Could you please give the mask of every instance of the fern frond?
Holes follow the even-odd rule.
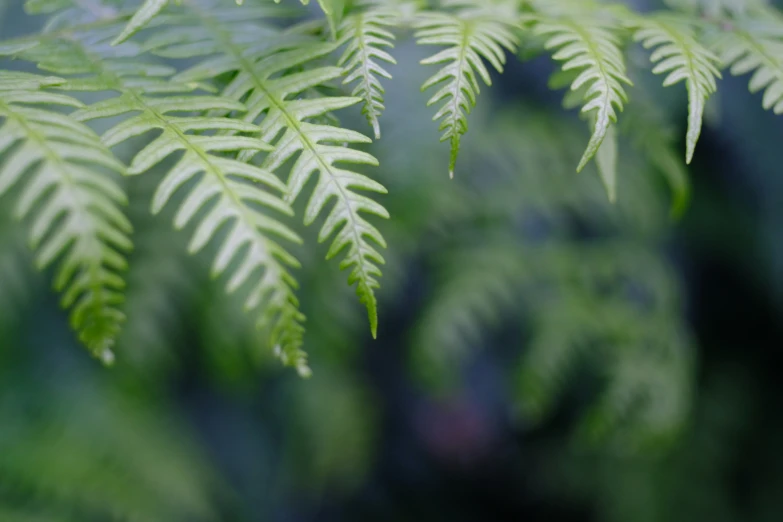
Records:
[[[167,77],[172,71],[167,67],[124,56],[139,54],[129,45],[111,47],[107,45],[112,33],[112,27],[75,34],[68,39],[51,39],[26,53],[43,68],[64,74],[79,74],[66,84],[69,89],[92,91],[112,90],[121,94],[75,111],[72,118],[83,121],[112,117],[126,118],[103,133],[102,140],[107,147],[113,147],[133,137],[155,131],[161,133],[134,157],[128,169],[128,175],[143,174],[174,153],[181,152],[181,156],[162,180],[152,202],[152,213],[158,213],[182,186],[191,181],[196,182],[179,208],[174,224],[178,230],[191,223],[198,224],[189,246],[190,253],[201,251],[225,225],[231,230],[222,242],[212,269],[215,276],[227,273],[233,260],[240,265],[231,271],[226,290],[232,292],[249,282],[253,274],[263,271],[258,282],[253,284],[246,302],[247,311],[260,310],[259,326],[270,331],[272,345],[280,348],[283,361],[308,373],[301,345],[303,317],[294,294],[296,283],[288,270],[299,264],[272,236],[296,243],[300,241],[297,235],[280,222],[280,218],[293,212],[280,196],[286,187],[269,171],[226,156],[227,152],[270,150],[270,146],[255,137],[209,134],[228,130],[241,133],[258,133],[258,127],[238,119],[213,116],[191,116],[192,111],[244,112],[245,106],[237,101],[215,96],[184,96],[199,84],[170,81]]]
[[[728,68],[731,74],[736,76],[752,73],[749,83],[749,90],[753,93],[763,91],[762,104],[765,110],[770,110],[775,114],[783,114],[783,43],[779,37],[783,28],[783,24],[774,23],[771,28],[765,20],[746,19],[731,24],[722,31],[712,43],[712,48],[718,56],[723,67]]]
[[[114,359],[111,349],[125,317],[117,306],[122,302],[124,282],[119,273],[127,267],[123,253],[131,249],[131,224],[118,207],[126,203],[125,194],[116,182],[106,175],[105,169],[120,173],[124,168],[89,128],[51,109],[80,107],[81,103],[73,98],[40,89],[61,84],[63,80],[0,70],[0,116],[4,121],[0,131],[0,154],[5,153],[6,159],[0,170],[0,196],[21,182],[23,189],[16,203],[15,215],[19,218],[31,218],[30,244],[37,251],[36,263],[40,269],[50,266],[58,259],[54,287],[64,293],[60,304],[70,310],[70,322],[82,341],[94,355],[109,363]]]
[[[377,303],[374,291],[379,285],[377,278],[382,274],[377,266],[385,262],[374,244],[385,248],[385,242],[379,230],[364,218],[364,212],[387,219],[388,213],[383,206],[361,194],[357,190],[385,193],[386,189],[374,180],[339,165],[344,164],[378,165],[374,156],[343,145],[367,143],[371,141],[360,133],[309,120],[320,118],[329,112],[355,105],[361,99],[353,97],[297,98],[301,93],[340,77],[343,71],[336,67],[315,66],[313,62],[335,50],[335,44],[317,42],[297,34],[296,28],[275,37],[272,42],[248,47],[241,44],[244,37],[258,38],[260,26],[223,17],[219,9],[202,11],[188,4],[193,9],[183,16],[200,19],[205,29],[200,33],[206,60],[176,76],[180,81],[198,81],[212,79],[216,71],[236,72],[236,76],[223,91],[223,95],[236,100],[244,100],[248,110],[243,117],[244,122],[259,122],[261,141],[274,144],[274,150],[264,159],[263,168],[275,172],[290,159],[296,157],[287,180],[286,203],[295,203],[312,174],[318,173],[318,182],[306,207],[304,221],[307,226],[325,212],[327,204],[335,200],[319,233],[319,242],[335,236],[327,255],[329,259],[349,248],[339,267],[350,269],[349,284],[356,283],[357,294],[367,309],[373,337],[377,332]],[[171,32],[150,45],[164,57],[177,48],[179,38],[192,39],[192,35]],[[239,155],[240,160],[250,160],[254,152]]]
[[[468,127],[467,116],[475,106],[480,89],[477,75],[489,86],[492,82],[484,60],[488,62],[499,72],[503,71],[506,58],[505,51],[515,52],[518,40],[510,28],[508,19],[499,18],[498,11],[490,9],[471,8],[461,10],[455,14],[436,12],[426,12],[418,15],[414,25],[417,29],[415,36],[419,45],[435,45],[447,48],[421,61],[425,65],[445,65],[422,85],[422,91],[438,86],[438,90],[427,102],[428,106],[444,103],[432,120],[442,120],[439,130],[444,131],[440,141],[450,141],[451,150],[448,175],[453,178],[459,151],[461,136],[467,132]]]
[[[386,28],[395,25],[397,16],[392,10],[377,8],[352,15],[344,20],[338,33],[338,43],[348,43],[337,65],[344,68],[346,77],[342,83],[347,84],[358,82],[351,95],[362,98],[363,102],[362,112],[366,117],[373,130],[376,140],[381,138],[379,119],[384,109],[383,101],[384,89],[379,78],[391,79],[390,73],[380,65],[379,61],[395,64],[395,59],[383,48],[392,48],[394,37]]]
[[[617,110],[622,110],[627,97],[623,84],[632,85],[631,80],[627,77],[619,38],[613,32],[614,26],[609,20],[592,16],[578,17],[565,16],[554,18],[537,18],[534,29],[536,35],[546,37],[545,47],[549,50],[554,50],[553,59],[564,62],[561,70],[579,72],[571,84],[571,91],[584,90],[584,104],[581,111],[586,114],[593,113],[594,122],[592,135],[585,151],[577,167],[580,172],[598,151],[611,125],[617,122]]]
[[[709,96],[717,90],[716,79],[721,76],[716,66],[718,58],[694,39],[691,27],[678,18],[660,15],[655,17],[646,17],[641,20],[633,38],[641,43],[646,49],[655,48],[650,59],[655,65],[653,73],[658,74],[667,73],[663,86],[670,86],[682,81],[686,83],[689,111],[686,141],[686,163],[690,164],[701,131],[704,109]]]

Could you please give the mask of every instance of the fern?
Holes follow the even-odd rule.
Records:
[[[338,63],[347,72],[343,84],[358,82],[351,95],[362,98],[363,106],[362,111],[372,128],[376,139],[380,139],[381,135],[379,119],[384,109],[383,102],[384,89],[379,78],[391,79],[390,73],[380,65],[379,61],[395,64],[395,59],[384,49],[393,47],[394,35],[385,28],[396,24],[397,13],[390,9],[376,8],[355,14],[344,20],[339,32],[339,43],[347,42],[346,47]]]
[[[423,83],[444,141],[450,141],[449,173],[453,177],[463,136],[483,84],[492,85],[491,69],[503,73],[508,52],[515,52],[523,35],[529,45],[541,44],[562,66],[549,85],[570,87],[564,105],[579,108],[592,129],[590,139],[576,166],[580,172],[594,156],[610,200],[617,199],[618,172],[623,150],[614,126],[628,101],[625,44],[633,38],[652,50],[653,73],[665,74],[664,86],[684,81],[690,98],[685,163],[691,162],[701,130],[705,104],[717,86],[716,56],[734,75],[754,71],[749,89],[764,90],[763,106],[783,113],[783,73],[779,13],[761,0],[672,0],[669,5],[684,12],[634,13],[620,3],[573,0],[446,0],[420,13],[420,2],[401,0],[319,0],[321,19],[292,22],[290,5],[308,4],[306,0],[284,6],[262,0],[151,0],[139,1],[28,0],[27,10],[50,16],[41,34],[0,44],[0,55],[25,59],[58,77],[31,77],[3,71],[9,96],[2,103],[6,132],[1,148],[8,157],[0,174],[9,184],[21,176],[15,163],[19,150],[38,147],[39,173],[56,164],[59,173],[44,188],[72,184],[92,187],[81,206],[49,195],[19,212],[43,215],[33,232],[43,264],[51,264],[65,250],[78,258],[65,257],[57,278],[76,329],[94,352],[103,352],[119,332],[123,253],[130,247],[128,223],[117,207],[125,200],[120,188],[102,174],[105,168],[134,175],[155,170],[166,172],[151,205],[155,214],[183,194],[174,227],[194,226],[189,250],[194,253],[214,243],[219,246],[212,273],[226,278],[227,292],[244,290],[245,302],[286,362],[309,374],[302,349],[303,323],[292,272],[300,263],[288,250],[302,240],[287,224],[312,177],[317,179],[301,216],[307,226],[320,219],[319,242],[330,241],[327,258],[338,257],[367,312],[373,337],[378,329],[377,296],[385,241],[369,215],[385,218],[390,214],[370,193],[383,194],[387,189],[357,169],[379,163],[363,149],[372,140],[340,123],[333,113],[358,105],[378,139],[383,106],[395,29],[413,28],[416,44],[443,48],[421,62],[439,69]],[[152,140],[125,167],[109,152],[143,135]],[[684,173],[668,154],[651,158],[683,194]],[[59,215],[75,216],[82,212],[93,226],[86,235],[60,224]],[[640,147],[650,155],[669,149],[668,138],[652,132],[652,144]],[[113,118],[98,144],[85,123],[109,118]],[[90,181],[70,181],[65,172],[78,167]],[[91,280],[69,279],[74,270]],[[350,86],[351,95],[342,95],[339,85]]]
[[[685,80],[688,95],[689,105],[688,127],[686,141],[686,164],[691,162],[701,130],[704,108],[709,96],[717,90],[716,79],[721,77],[716,65],[718,58],[694,40],[691,28],[677,18],[667,17],[657,17],[642,20],[634,36],[646,48],[656,47],[650,58],[657,65],[652,69],[655,74],[668,73],[663,86],[669,86]]]
[[[737,76],[752,73],[749,84],[749,90],[754,93],[763,91],[762,106],[776,114],[783,114],[783,43],[779,40],[780,29],[783,25],[772,16],[767,19],[747,19],[734,22],[719,33],[711,43],[723,66],[729,69],[732,75]]]
[[[545,49],[554,50],[553,59],[563,62],[562,71],[579,71],[571,85],[572,90],[584,89],[584,105],[581,112],[588,114],[593,113],[593,132],[586,149],[577,167],[580,172],[598,151],[608,132],[611,125],[617,122],[617,110],[621,110],[628,97],[622,84],[631,85],[632,83],[626,75],[619,38],[613,33],[614,28],[609,18],[572,15],[571,16],[543,17],[535,20],[534,33],[546,38]]]
[[[118,207],[126,202],[126,197],[116,182],[106,177],[103,168],[122,173],[124,167],[110,153],[90,129],[49,108],[54,107],[78,107],[82,104],[69,96],[39,90],[43,87],[61,84],[61,79],[1,71],[0,76],[0,116],[5,120],[0,130],[0,152],[8,153],[0,178],[0,196],[25,178],[23,191],[17,200],[15,213],[18,218],[31,218],[30,243],[37,251],[36,264],[42,268],[53,264],[59,258],[54,287],[63,293],[61,304],[70,310],[71,324],[93,354],[109,364],[113,359],[111,348],[125,318],[117,307],[122,301],[123,278],[118,273],[127,267],[123,253],[132,248],[128,236],[132,227]]]
[[[245,284],[253,273],[262,270],[262,276],[250,291],[247,303],[248,310],[262,308],[259,323],[262,328],[269,328],[272,346],[279,346],[285,362],[307,372],[304,355],[301,351],[302,318],[294,292],[295,282],[288,270],[299,263],[269,235],[296,243],[300,241],[296,234],[262,209],[281,215],[291,214],[291,210],[279,195],[286,187],[273,175],[265,170],[219,154],[227,151],[270,150],[269,146],[255,137],[207,135],[203,131],[228,130],[256,133],[257,126],[234,119],[208,116],[177,116],[170,113],[188,113],[195,110],[244,111],[243,104],[224,98],[209,96],[181,96],[191,91],[198,84],[172,82],[165,78],[170,69],[149,62],[122,59],[127,49],[107,47],[112,30],[94,30],[83,33],[73,33],[71,40],[55,39],[46,41],[26,53],[47,69],[86,75],[69,81],[67,88],[82,90],[113,90],[121,94],[78,110],[72,116],[74,120],[83,121],[138,113],[117,124],[104,133],[102,142],[111,148],[135,136],[158,130],[162,133],[135,156],[128,169],[128,175],[143,174],[173,153],[183,151],[182,156],[163,179],[152,201],[152,212],[157,213],[184,184],[201,176],[181,205],[174,224],[179,229],[192,222],[199,223],[188,249],[194,253],[205,247],[223,225],[230,222],[230,233],[223,241],[213,266],[213,275],[225,274],[233,259],[240,259],[239,267],[232,271],[226,288],[231,292]],[[198,215],[198,210],[208,205],[207,215]],[[156,92],[164,96],[151,97]]]
[[[439,130],[444,131],[440,141],[449,141],[451,149],[449,165],[449,177],[453,178],[459,151],[461,136],[468,131],[467,116],[475,105],[480,91],[477,75],[488,85],[492,85],[491,78],[483,60],[489,62],[498,72],[502,72],[505,61],[505,50],[514,52],[517,44],[517,39],[500,10],[479,8],[464,8],[454,14],[426,12],[420,14],[415,24],[417,29],[416,36],[418,45],[435,45],[447,48],[421,61],[425,65],[445,65],[424,83],[422,90],[439,87],[435,94],[427,101],[428,106],[444,103],[432,120],[442,120]],[[458,5],[465,2],[451,2]]]
[[[326,258],[332,258],[348,247],[340,268],[350,268],[349,284],[356,283],[357,294],[367,309],[373,337],[377,334],[377,302],[375,294],[383,258],[374,245],[386,247],[382,234],[362,216],[367,213],[386,218],[389,213],[379,204],[356,190],[385,193],[386,189],[374,180],[339,165],[344,164],[377,165],[377,160],[370,154],[339,145],[353,143],[368,143],[369,139],[355,131],[308,121],[360,102],[358,97],[336,97],[291,99],[307,90],[338,78],[343,71],[336,67],[313,67],[300,72],[292,71],[295,67],[307,65],[331,52],[335,46],[314,41],[300,35],[293,29],[277,37],[276,43],[247,48],[241,38],[258,34],[258,27],[234,23],[219,10],[203,11],[191,5],[191,9],[179,23],[199,19],[205,28],[202,47],[211,56],[202,63],[180,73],[176,78],[182,81],[199,81],[213,78],[217,73],[235,72],[236,76],[223,91],[223,95],[234,100],[246,100],[247,111],[243,118],[247,123],[259,121],[261,141],[274,144],[274,150],[263,160],[262,167],[275,173],[289,160],[296,157],[288,177],[285,201],[294,204],[312,174],[318,173],[318,182],[306,206],[304,220],[308,226],[320,215],[326,213],[326,220],[319,233],[319,242],[334,236]],[[170,55],[185,38],[189,41],[193,36],[182,32],[171,32],[149,44],[150,48],[162,56]],[[239,160],[249,160],[254,154],[240,154]],[[326,206],[334,198],[336,203],[327,213]]]

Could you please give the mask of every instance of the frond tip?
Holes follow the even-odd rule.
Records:
[[[538,20],[535,27],[536,34],[547,38],[545,45],[546,49],[554,50],[553,59],[564,62],[561,70],[579,72],[571,85],[571,91],[584,90],[582,113],[595,113],[592,136],[576,170],[580,172],[598,151],[611,125],[617,122],[617,110],[622,110],[627,98],[623,85],[632,85],[631,81],[626,75],[619,39],[611,30],[611,24],[602,19],[588,18],[563,18]]]
[[[503,21],[498,20],[480,10],[471,9],[456,15],[441,13],[426,13],[418,15],[416,36],[418,44],[444,46],[445,49],[421,61],[425,65],[446,64],[423,84],[422,91],[445,83],[427,102],[428,106],[444,102],[432,120],[442,120],[439,130],[443,131],[441,141],[450,141],[451,147],[449,167],[449,176],[453,178],[459,151],[461,137],[468,129],[467,116],[475,106],[480,89],[476,76],[480,76],[486,85],[491,85],[491,77],[483,61],[487,61],[499,72],[503,71],[506,58],[504,49],[513,52],[516,47],[516,38]]]
[[[121,32],[112,43],[112,45],[117,45],[127,40],[136,33],[142,29],[157,15],[165,8],[170,0],[145,0],[143,5],[139,8]],[[175,0],[177,3],[181,0]]]
[[[640,41],[645,48],[655,48],[650,58],[655,65],[652,72],[656,74],[667,73],[663,85],[670,86],[685,80],[688,93],[689,116],[686,143],[686,163],[690,164],[701,130],[705,105],[709,96],[717,90],[716,79],[721,76],[716,66],[719,59],[694,39],[688,25],[672,18],[660,16],[642,20],[634,36],[635,40]]]

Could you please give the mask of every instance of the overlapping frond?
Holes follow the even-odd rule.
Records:
[[[573,71],[578,73],[571,83],[571,91],[583,91],[584,103],[581,113],[592,114],[593,122],[592,135],[585,151],[577,167],[580,172],[598,151],[607,134],[609,127],[617,122],[617,110],[622,110],[627,97],[623,84],[631,85],[631,80],[627,77],[619,37],[613,32],[615,28],[608,18],[572,15],[536,18],[534,29],[535,33],[546,38],[545,47],[550,50],[554,50],[553,59],[563,62],[562,71]]]
[[[686,163],[690,163],[700,134],[705,105],[710,95],[717,90],[716,79],[721,77],[716,65],[719,59],[694,39],[692,29],[687,23],[678,18],[660,15],[655,17],[648,17],[639,20],[639,24],[634,36],[647,49],[654,48],[650,59],[655,65],[652,72],[656,74],[667,74],[663,86],[669,86],[685,81],[688,94],[688,126],[686,138]]]
[[[427,105],[443,104],[432,119],[441,122],[439,130],[443,131],[441,141],[449,141],[451,148],[449,167],[449,176],[453,177],[459,151],[461,137],[468,129],[468,115],[476,104],[480,88],[477,76],[488,86],[493,82],[484,61],[488,62],[499,72],[503,71],[506,58],[505,51],[514,52],[517,45],[517,38],[512,29],[515,20],[502,17],[503,10],[490,8],[484,9],[477,7],[473,4],[454,13],[424,12],[419,14],[414,24],[417,30],[415,36],[419,45],[434,45],[446,48],[420,62],[425,65],[437,65],[442,67],[422,85],[422,91],[438,86],[437,92],[427,101]]]
[[[108,363],[114,359],[111,349],[125,317],[117,307],[122,301],[123,278],[119,275],[126,267],[125,253],[131,248],[131,225],[119,207],[127,202],[124,192],[108,173],[121,173],[124,169],[92,130],[61,113],[56,109],[80,107],[81,103],[73,98],[41,89],[64,83],[61,79],[0,70],[0,153],[6,157],[0,168],[0,196],[16,185],[22,185],[22,190],[16,201],[15,213],[17,217],[30,219],[30,244],[36,251],[36,263],[41,269],[57,263],[54,288],[63,293],[61,305],[70,310],[70,322],[90,351]]]
[[[720,59],[722,66],[729,69],[730,73],[736,76],[752,73],[749,83],[749,90],[754,93],[763,91],[762,106],[776,114],[783,114],[783,41],[779,38],[783,31],[783,24],[771,18],[767,20],[748,18],[725,27],[713,41],[711,46]]]
[[[377,330],[377,304],[375,295],[383,259],[376,246],[386,247],[381,232],[365,218],[364,214],[389,217],[383,206],[358,191],[385,193],[385,187],[368,177],[345,168],[345,164],[377,165],[377,160],[369,154],[345,145],[368,143],[369,139],[357,132],[327,124],[311,122],[331,112],[354,105],[361,99],[353,97],[300,97],[302,93],[340,77],[343,71],[337,67],[319,66],[312,63],[334,50],[336,44],[314,41],[294,28],[254,45],[247,45],[247,38],[259,39],[260,26],[227,16],[221,9],[200,10],[193,6],[178,23],[180,27],[189,20],[198,19],[205,29],[199,33],[199,47],[207,59],[175,77],[182,81],[198,81],[212,79],[218,73],[233,72],[237,74],[223,91],[223,95],[234,100],[244,100],[248,110],[241,118],[248,123],[258,123],[260,140],[274,145],[274,150],[265,157],[262,168],[274,173],[295,156],[287,181],[285,201],[294,203],[313,174],[318,174],[318,181],[306,207],[304,220],[309,226],[319,215],[326,214],[326,220],[319,233],[319,242],[334,236],[326,258],[331,258],[348,248],[340,267],[350,269],[349,284],[356,283],[357,295],[367,308],[373,336]],[[193,43],[193,33],[172,30],[149,43],[153,51],[166,57],[176,53],[183,43]],[[239,160],[250,160],[254,153],[239,154]],[[333,199],[334,204],[330,211],[326,209]]]
[[[286,187],[269,171],[232,158],[225,154],[246,151],[272,150],[270,146],[256,137],[219,134],[215,131],[258,134],[259,127],[236,118],[192,114],[209,111],[242,113],[245,109],[243,103],[223,97],[188,95],[198,83],[170,81],[171,68],[125,56],[138,54],[138,49],[107,46],[113,31],[112,26],[83,33],[75,32],[67,39],[50,39],[25,53],[45,69],[64,74],[78,74],[64,87],[87,91],[113,91],[121,93],[73,112],[73,119],[80,121],[117,117],[123,119],[103,134],[102,141],[107,147],[113,147],[133,137],[157,130],[161,134],[135,155],[128,169],[130,175],[146,173],[173,153],[182,154],[163,179],[152,201],[152,212],[158,213],[184,185],[195,182],[180,207],[175,219],[175,228],[182,228],[191,223],[198,224],[189,247],[192,254],[202,249],[227,225],[229,232],[222,242],[213,266],[214,276],[230,272],[227,290],[231,292],[253,281],[253,275],[261,271],[260,279],[253,283],[246,302],[247,310],[260,310],[259,325],[271,331],[271,343],[280,349],[285,362],[307,372],[304,355],[300,350],[303,320],[294,291],[296,284],[289,270],[299,264],[273,237],[296,243],[300,238],[279,220],[293,212],[281,196]],[[239,267],[229,269],[235,260]]]
[[[375,138],[380,139],[381,135],[379,119],[384,109],[383,101],[384,91],[380,78],[391,79],[391,75],[379,62],[395,64],[395,59],[384,49],[393,47],[394,36],[387,28],[396,24],[398,15],[392,10],[378,7],[352,15],[344,20],[338,32],[338,42],[347,46],[337,64],[347,71],[343,84],[356,84],[351,95],[362,98],[363,102],[362,111],[373,129]]]

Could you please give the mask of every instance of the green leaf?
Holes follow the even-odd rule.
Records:
[[[57,263],[54,288],[62,293],[61,305],[70,311],[70,322],[92,354],[110,364],[114,357],[111,350],[125,317],[118,307],[123,300],[124,280],[118,273],[126,269],[125,253],[131,249],[131,224],[118,207],[127,203],[124,192],[106,171],[122,172],[124,168],[89,128],[52,109],[82,106],[80,102],[68,96],[34,89],[57,83],[50,78],[0,70],[0,119],[4,120],[0,129],[0,154],[7,152],[8,156],[0,171],[0,195],[7,193],[14,185],[24,186],[15,206],[15,217],[30,219],[29,235],[31,247],[36,250],[36,265],[42,269]]]
[[[596,154],[596,163],[601,179],[606,190],[610,202],[615,203],[617,198],[616,180],[617,176],[617,163],[618,153],[617,136],[614,126],[610,126],[603,141]]]
[[[384,109],[383,100],[385,91],[379,78],[391,79],[390,73],[380,65],[379,61],[395,64],[395,59],[383,48],[393,48],[394,35],[385,28],[396,25],[397,17],[394,11],[379,8],[356,14],[345,19],[340,27],[338,40],[340,44],[347,43],[346,47],[338,62],[339,66],[344,68],[346,74],[343,84],[357,83],[351,95],[362,98],[363,104],[362,111],[372,128],[376,139],[380,139],[381,135],[379,119]]]
[[[728,68],[731,74],[736,76],[752,73],[749,83],[749,91],[754,93],[763,91],[762,106],[776,114],[783,114],[783,44],[780,40],[780,34],[783,34],[783,23],[773,17],[762,19],[745,19],[726,27],[711,43],[711,47],[717,54],[723,67]]]
[[[475,105],[480,89],[477,76],[488,86],[492,84],[490,74],[485,65],[484,60],[490,63],[498,72],[502,72],[506,60],[505,50],[514,53],[518,40],[508,25],[508,20],[497,19],[492,11],[474,10],[470,9],[455,15],[443,13],[427,12],[418,14],[415,24],[417,31],[415,35],[419,45],[445,46],[445,49],[421,61],[425,65],[442,65],[439,71],[428,79],[422,86],[422,91],[435,87],[439,88],[427,103],[428,105],[443,104],[432,120],[442,120],[439,130],[444,131],[440,141],[449,141],[451,146],[449,166],[449,176],[453,178],[459,152],[461,136],[467,132],[468,127],[467,116]]]
[[[548,37],[545,46],[548,50],[554,50],[553,59],[563,62],[562,71],[579,71],[571,86],[572,90],[586,89],[582,113],[594,113],[594,122],[592,135],[585,151],[577,167],[580,172],[598,151],[612,124],[617,122],[617,110],[622,110],[627,97],[622,84],[633,85],[626,75],[619,38],[613,33],[613,26],[606,19],[586,17],[539,18],[534,28],[535,34]]]
[[[658,16],[641,20],[633,38],[641,42],[646,49],[655,48],[650,58],[655,65],[652,73],[659,74],[666,73],[667,77],[664,81],[664,86],[669,86],[684,81],[688,92],[688,126],[686,138],[686,163],[690,164],[701,130],[705,106],[710,95],[717,90],[716,78],[720,78],[720,73],[716,67],[719,59],[694,39],[691,28],[678,18]]]
[[[117,45],[125,41],[142,29],[159,13],[168,5],[169,0],[145,0],[143,4],[135,13],[119,35],[112,41],[112,45]]]
[[[77,76],[62,87],[87,91],[112,91],[120,94],[81,108],[72,114],[73,119],[84,121],[106,118],[118,118],[102,136],[104,146],[114,147],[134,137],[153,131],[160,133],[132,159],[127,174],[143,174],[176,152],[182,154],[167,171],[153,200],[152,209],[156,213],[187,183],[188,190],[175,219],[175,227],[181,228],[190,223],[197,224],[190,246],[190,252],[198,252],[218,235],[218,231],[227,229],[213,266],[214,276],[226,274],[228,292],[246,287],[246,309],[259,312],[259,325],[269,332],[271,346],[282,346],[289,358],[287,362],[304,372],[306,368],[304,356],[299,356],[303,330],[295,292],[296,282],[289,272],[299,264],[277,240],[297,243],[301,239],[281,222],[292,210],[283,200],[284,184],[269,171],[232,158],[228,153],[270,151],[270,145],[257,138],[235,134],[258,134],[260,129],[251,123],[218,115],[228,112],[239,113],[246,111],[244,104],[226,97],[191,95],[198,82],[182,82],[168,78],[173,70],[141,59],[117,59],[109,42],[112,36],[112,27],[96,30],[74,31],[65,38],[51,38],[27,52],[27,58],[36,60],[44,69]],[[131,44],[123,44],[122,54],[138,50]],[[191,115],[195,111],[208,115]]]
[[[338,28],[342,20],[345,7],[345,0],[318,0],[319,5],[325,14],[328,21],[333,38],[337,40]]]
[[[204,30],[199,32],[206,60],[176,76],[180,81],[199,81],[213,79],[215,68],[236,74],[223,91],[223,95],[235,100],[245,100],[247,110],[241,118],[247,123],[258,124],[260,140],[274,145],[274,150],[262,161],[262,168],[277,173],[290,159],[295,158],[287,179],[285,201],[293,205],[312,176],[317,175],[318,180],[306,206],[304,220],[306,225],[312,224],[318,216],[326,216],[318,237],[321,242],[333,237],[327,258],[346,251],[340,269],[350,269],[348,284],[355,284],[358,297],[366,307],[373,336],[377,335],[377,303],[375,292],[381,272],[378,266],[385,261],[377,249],[387,245],[378,229],[365,218],[366,213],[387,219],[388,213],[384,207],[360,192],[386,193],[386,189],[379,183],[350,169],[346,165],[377,165],[377,160],[367,153],[352,149],[347,145],[368,143],[370,139],[356,132],[319,122],[328,113],[354,105],[362,100],[354,97],[305,97],[301,95],[340,77],[343,72],[341,68],[319,66],[312,63],[335,50],[336,44],[319,42],[301,34],[296,27],[275,35],[270,46],[260,45],[248,50],[241,43],[247,37],[257,38],[260,31],[275,31],[246,23],[223,19],[216,12],[197,11],[192,19],[207,20]],[[166,56],[181,43],[178,37],[192,43],[193,35],[172,32],[153,50]],[[239,161],[249,161],[256,153],[248,151],[238,154]]]

